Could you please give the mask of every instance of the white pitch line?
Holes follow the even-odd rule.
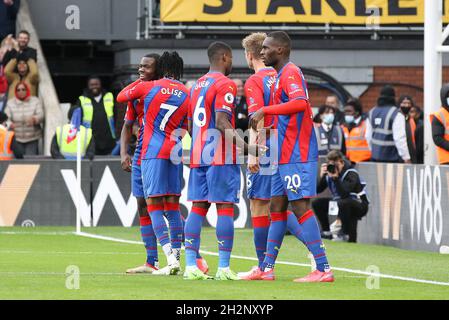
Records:
[[[430,280],[426,280],[415,278],[390,275],[386,274],[376,273],[372,273],[360,270],[349,269],[349,268],[332,267],[333,270],[350,273],[363,275],[367,276],[385,278],[404,281],[411,282],[444,286],[449,286],[449,282],[443,282]],[[77,235],[97,239],[122,243],[142,245],[142,242],[134,241],[111,237],[91,234],[82,232],[78,233],[74,233]],[[312,266],[309,264],[299,263],[284,261],[276,261],[276,264],[288,265],[295,266],[306,267],[310,268]],[[255,261],[259,259],[251,257],[235,255],[231,255],[232,258],[244,260]],[[218,253],[209,251],[200,250],[200,253],[213,256],[218,256]]]

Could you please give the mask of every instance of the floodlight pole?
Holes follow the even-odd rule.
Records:
[[[434,165],[438,164],[436,156],[436,147],[433,141],[430,119],[430,114],[436,111],[441,107],[440,92],[442,81],[442,52],[449,52],[449,47],[443,46],[444,41],[449,35],[449,30],[448,26],[442,33],[442,25],[443,7],[442,0],[434,0],[430,1],[424,1],[425,8],[424,55],[424,131],[425,165]]]

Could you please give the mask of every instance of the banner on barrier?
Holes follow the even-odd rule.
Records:
[[[161,0],[161,22],[198,22],[221,23],[289,23],[322,24],[330,23],[335,24],[362,25],[397,24],[424,24],[424,0],[237,0]],[[449,22],[449,16],[445,15],[444,22]],[[449,0],[444,0],[445,5]]]
[[[359,222],[358,242],[389,245],[407,249],[433,251],[438,252],[441,248],[449,245],[449,166],[443,166],[361,163],[356,168],[367,183],[367,189],[370,200],[369,213]],[[75,226],[75,208],[77,189],[75,170],[76,162],[52,160],[28,162],[0,161],[0,226]],[[81,218],[83,226],[138,226],[137,203],[131,193],[130,174],[121,169],[119,160],[83,161],[82,172]],[[251,228],[249,206],[246,191],[244,166],[241,175],[240,202],[235,208],[234,224],[236,228]],[[191,203],[186,200],[189,168],[184,166],[181,201],[181,213],[186,216],[190,209]],[[215,227],[217,218],[215,206],[212,206],[204,225]]]

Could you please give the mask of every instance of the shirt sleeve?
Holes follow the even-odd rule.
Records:
[[[282,89],[287,96],[289,100],[297,100],[299,99],[308,100],[305,84],[305,79],[304,81],[303,75],[295,70],[286,70],[287,72],[282,76],[280,80]]]
[[[247,101],[248,109],[248,114],[251,118],[251,115],[264,106],[263,90],[262,89],[255,79],[251,77],[246,82],[244,87],[246,100]]]
[[[141,97],[150,90],[152,86],[152,82],[144,82],[140,81],[142,82],[136,82],[134,86],[132,85],[129,86],[125,88],[121,91],[117,97],[117,101],[121,103],[131,101],[135,99],[137,99]]]
[[[399,112],[393,122],[393,138],[397,149],[399,154],[404,161],[409,160],[410,160],[410,154],[408,149],[405,124],[405,118],[403,114]]]
[[[128,102],[126,111],[124,120],[127,124],[131,124],[135,122],[137,119],[137,115],[134,106],[133,102],[129,101],[131,102]]]
[[[215,100],[215,112],[224,112],[231,116],[235,113],[235,97],[237,89],[235,83],[232,81],[228,81],[217,85],[217,94]]]

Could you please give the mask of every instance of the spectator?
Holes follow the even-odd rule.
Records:
[[[18,59],[14,58],[9,61],[5,68],[5,74],[8,82],[9,88],[8,99],[14,98],[15,94],[15,89],[18,83],[22,82],[26,83],[30,91],[31,96],[37,96],[37,88],[39,81],[39,77],[38,70],[36,62],[32,59],[26,60],[20,55]]]
[[[5,110],[5,112],[10,120],[9,129],[14,130],[17,141],[24,151],[24,155],[37,155],[39,140],[42,136],[41,124],[43,123],[44,113],[40,100],[36,97],[30,95],[30,90],[25,82],[19,82],[15,88],[15,94],[14,98],[8,100]]]
[[[30,39],[30,34],[27,30],[23,30],[19,32],[17,39],[17,47],[13,48],[6,53],[3,61],[3,65],[7,65],[8,62],[12,59],[19,59],[20,57],[26,61],[33,59],[37,63],[37,53],[36,49],[28,46]]]
[[[0,93],[0,112],[2,112],[6,106],[7,102],[7,95],[4,93]]]
[[[366,183],[361,180],[357,171],[351,167],[349,162],[345,160],[343,155],[340,151],[332,150],[327,156],[327,163],[322,164],[320,174],[320,179],[317,188],[318,194],[329,188],[333,198],[317,198],[312,203],[312,207],[320,222],[322,229],[322,237],[329,239],[332,237],[329,222],[329,214],[337,216],[337,220],[333,223],[334,227],[335,240],[343,240],[353,242],[357,242],[357,224],[360,219],[368,213],[369,202],[366,193]]]
[[[16,41],[15,40],[12,36],[13,35],[9,35],[1,42],[0,51],[0,100],[1,102],[8,90],[8,84],[6,76],[4,72],[3,60],[5,55],[8,51],[12,50],[14,46],[18,46]],[[0,108],[1,111],[3,109],[1,108]]]
[[[377,106],[372,109],[369,113],[369,120],[367,123],[366,137],[372,154],[372,161],[380,162],[407,163],[411,163],[407,142],[405,124],[405,117],[396,106],[395,97],[395,89],[391,86],[387,85],[382,88],[380,95],[377,101]]]
[[[233,80],[237,87],[237,91],[235,99],[235,103],[236,107],[235,112],[235,128],[240,129],[245,132],[248,128],[248,107],[246,101],[244,90],[244,84],[242,80],[240,79],[233,79]]]
[[[0,111],[0,160],[12,160],[14,157],[18,159],[23,159],[23,151],[21,147],[17,142],[13,131],[8,131],[6,127],[6,123],[8,119],[8,117],[5,113]]]
[[[319,150],[319,155],[324,156],[328,154],[330,150],[338,150],[346,154],[345,140],[343,130],[340,126],[334,125],[335,115],[336,111],[334,107],[330,106],[325,106],[323,110],[324,110],[321,116],[321,124],[315,126],[315,131],[317,138]]]
[[[16,19],[20,6],[20,0],[0,0],[0,39],[4,39],[7,35],[16,33]]]
[[[398,102],[401,112],[405,116],[405,121],[407,144],[408,148],[411,159],[411,162],[415,164],[418,163],[418,154],[417,145],[418,145],[416,137],[417,137],[417,128],[423,125],[422,121],[411,116],[411,110],[414,106],[414,102],[412,98],[408,95],[404,95],[400,97]]]
[[[367,141],[365,137],[366,133],[366,120],[363,119],[362,114],[362,107],[358,99],[349,99],[344,108],[345,119],[344,124],[342,127],[344,133],[346,149],[346,155],[349,160],[354,163],[368,161],[371,159],[371,152]]]
[[[92,138],[92,129],[88,129],[81,125],[81,116],[82,112],[80,108],[77,108],[69,111],[69,115],[70,123],[56,128],[56,132],[52,140],[51,147],[51,154],[53,159],[66,159],[73,160],[77,158],[78,138],[80,138],[81,142],[81,157],[90,159],[91,160],[94,158],[95,148]],[[77,135],[78,131],[79,127],[79,136]]]
[[[325,105],[333,107],[336,110],[334,123],[335,125],[339,125],[343,123],[344,121],[344,114],[341,110],[341,104],[340,100],[337,95],[333,94],[328,96],[327,96],[325,101]]]
[[[441,102],[442,106],[437,112],[431,114],[430,118],[432,129],[432,134],[433,140],[437,148],[438,160],[440,164],[449,164],[449,83],[442,85],[440,93]]]
[[[116,140],[115,127],[114,98],[112,93],[103,91],[101,79],[97,76],[90,76],[87,83],[87,87],[76,103],[71,109],[81,107],[82,111],[82,123],[84,127],[92,129],[93,138],[95,146],[95,155],[111,155],[111,153],[117,145]]]

